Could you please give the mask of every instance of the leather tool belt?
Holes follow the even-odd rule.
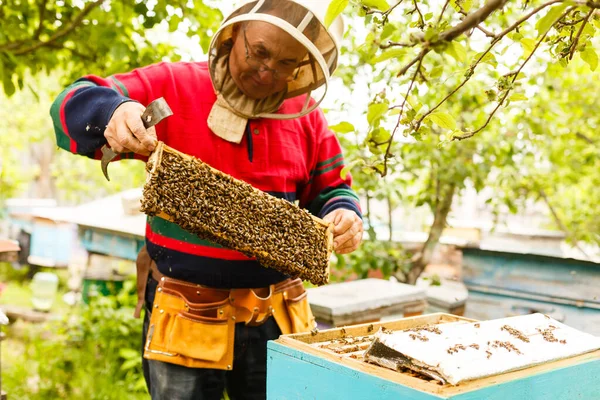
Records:
[[[306,296],[307,294],[300,279],[289,279],[266,288],[254,289],[217,289],[174,279],[162,276],[159,280],[144,349],[144,357],[194,368],[232,369],[235,327],[235,323],[244,323],[251,326],[260,325],[273,316],[283,334],[308,332],[317,327]]]

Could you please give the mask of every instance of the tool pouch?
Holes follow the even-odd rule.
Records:
[[[283,334],[300,333],[309,332],[316,328],[316,322],[311,310],[307,297],[307,293],[302,284],[301,279],[297,279],[284,282],[284,286],[276,287],[273,305],[274,310],[273,315],[279,327]]]
[[[144,350],[144,357],[151,360],[157,360],[193,368],[208,368],[226,370],[231,370],[233,363],[233,356],[235,324],[228,296],[228,291],[213,291],[204,296],[203,288],[196,285],[165,278],[158,284]]]
[[[308,332],[314,329],[316,324],[307,299],[307,294],[300,279],[289,280],[270,286],[268,297],[258,297],[253,289],[234,289],[230,290],[210,288],[166,277],[162,277],[157,287],[146,340],[144,348],[144,358],[152,360],[156,360],[194,368],[206,368],[226,370],[232,370],[235,327],[236,321],[251,326],[260,325],[272,315],[283,334]]]

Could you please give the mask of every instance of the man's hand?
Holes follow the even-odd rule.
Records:
[[[141,117],[146,108],[140,104],[135,102],[124,102],[114,112],[106,128],[104,135],[113,151],[120,153],[132,152],[143,155],[148,155],[155,149],[157,142],[157,135],[154,127],[147,129],[144,126]]]
[[[339,254],[343,254],[350,253],[357,249],[362,240],[363,234],[363,223],[360,217],[353,211],[345,209],[336,209],[325,216],[323,220],[334,224],[334,250]]]

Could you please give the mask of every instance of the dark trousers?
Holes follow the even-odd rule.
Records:
[[[231,400],[246,399],[266,399],[266,379],[267,341],[279,338],[281,332],[272,316],[264,324],[254,327],[247,326],[243,323],[236,324],[234,347],[234,363],[231,371],[189,368],[159,361],[143,359],[144,376],[150,393],[153,400],[219,400],[223,398],[225,388]],[[155,292],[158,283],[150,277],[146,289],[146,310],[143,328],[142,348],[143,347],[148,329]]]

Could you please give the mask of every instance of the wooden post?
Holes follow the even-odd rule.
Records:
[[[0,330],[0,400],[6,400],[7,398],[6,392],[2,391],[2,371],[1,364],[2,366],[1,359],[1,345],[5,338],[5,334]],[[2,326],[1,324],[0,327]]]
[[[11,262],[17,260],[20,248],[17,242],[10,240],[0,239],[0,261]],[[2,390],[2,373],[1,350],[1,346],[2,342],[5,338],[5,334],[1,330],[2,325],[8,323],[8,320],[2,311],[0,309],[0,400],[7,400],[7,394]]]

